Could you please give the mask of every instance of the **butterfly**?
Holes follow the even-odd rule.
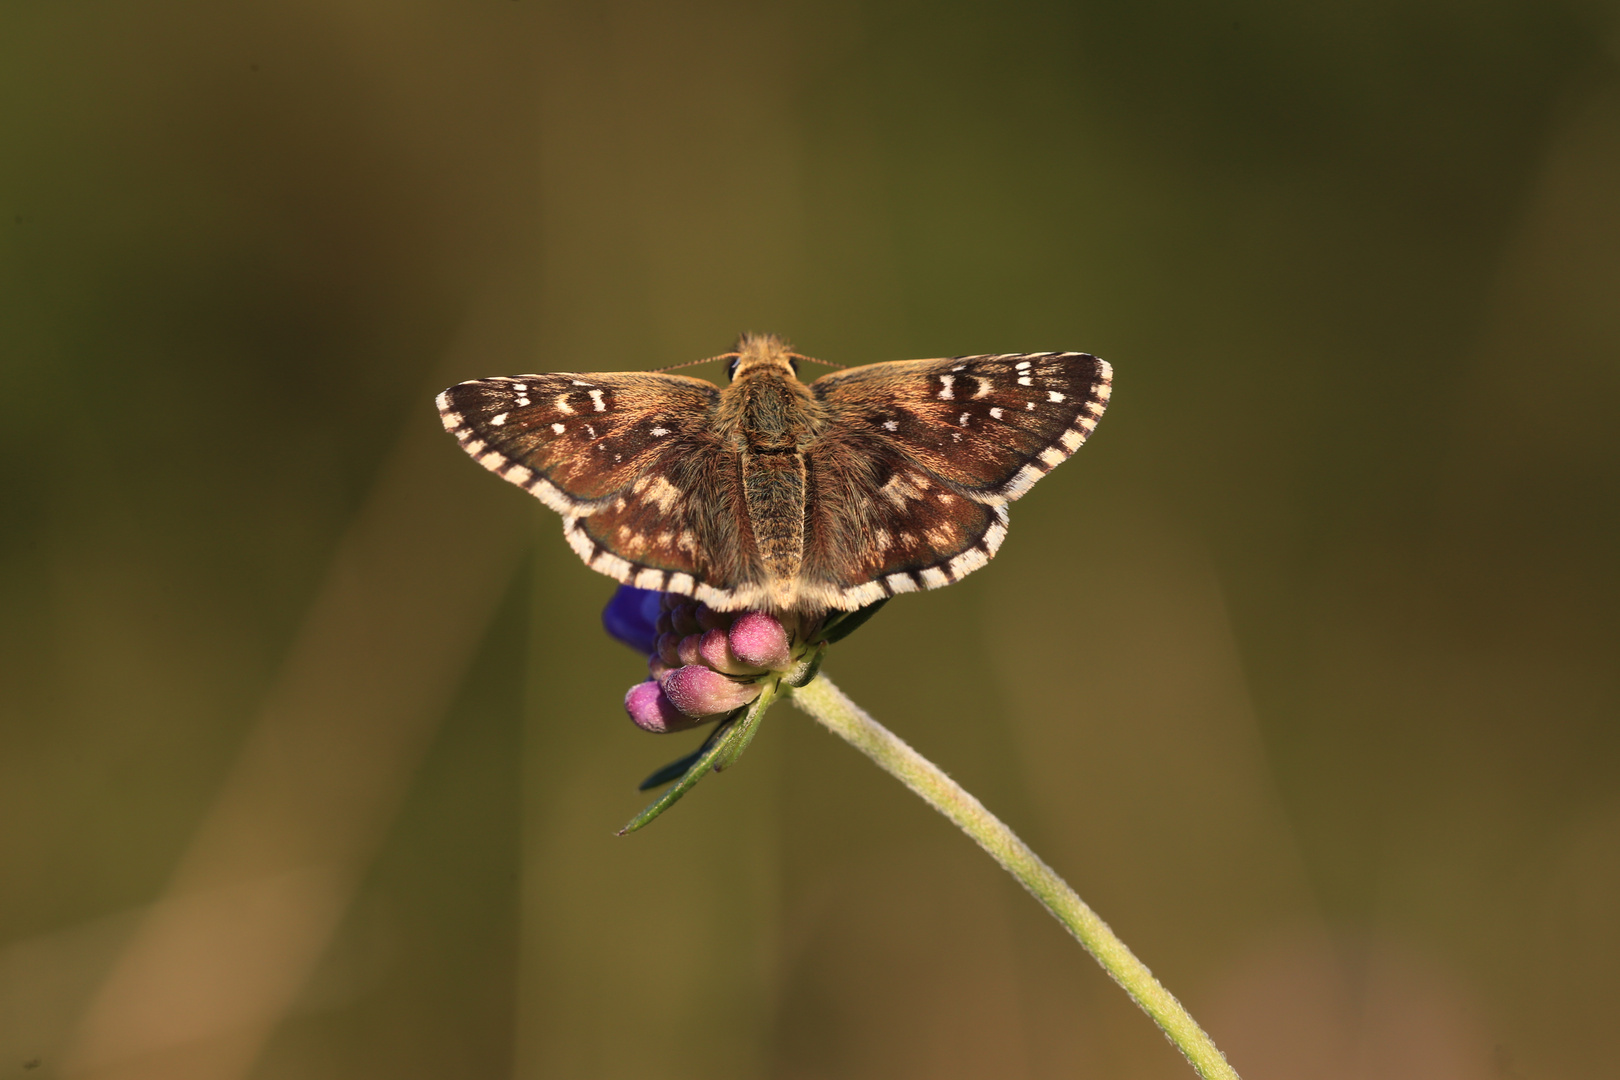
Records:
[[[728,358],[728,386],[668,373],[560,373],[497,377],[459,383],[437,396],[442,425],[484,468],[525,489],[562,515],[565,539],[590,568],[640,588],[689,595],[717,610],[760,609],[809,615],[860,608],[896,594],[944,586],[987,564],[1008,532],[1008,505],[1081,445],[1092,432],[1111,395],[1111,365],[1091,354],[1067,352],[983,355],[878,363],[836,371],[805,384],[796,377],[800,355],[773,335],[744,335]]]

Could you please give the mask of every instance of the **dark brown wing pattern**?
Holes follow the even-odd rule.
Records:
[[[811,384],[812,392],[833,412],[835,428],[848,431],[879,430],[919,465],[988,503],[1013,501],[1084,442],[1102,414],[1111,393],[1111,368],[1104,360],[1080,352],[988,355],[875,364],[829,374]]]
[[[946,585],[984,564],[995,553],[1006,533],[1007,515],[1005,505],[988,505],[969,497],[960,488],[926,471],[889,441],[840,430],[823,438],[808,456],[809,499],[806,511],[807,532],[801,594],[820,607],[851,610],[895,594]]]
[[[1086,441],[1112,392],[1109,364],[1082,352],[977,356],[876,364],[826,375],[810,386],[829,414],[826,434],[809,450],[813,502],[807,509],[806,593],[820,596],[829,607],[854,608],[896,593],[943,586],[986,564],[1007,533],[1007,505]]]
[[[659,373],[553,374],[493,378],[458,384],[437,398],[444,427],[486,468],[529,491],[563,515],[565,538],[591,568],[637,587],[688,594],[722,609],[787,605],[803,610],[853,609],[893,594],[946,585],[989,562],[1007,533],[1007,505],[1086,441],[1109,399],[1110,365],[1085,353],[1036,353],[976,356],[879,364],[833,373],[810,384],[818,409],[795,420],[816,436],[802,448],[804,471],[803,562],[794,576],[776,581],[762,559],[744,493],[741,434],[752,421],[747,418],[722,442],[716,412],[726,392],[701,380]]]
[[[441,393],[437,401],[443,425],[482,466],[527,490],[563,516],[565,537],[587,565],[622,582],[649,589],[687,593],[728,606],[736,589],[760,578],[743,503],[736,455],[725,450],[708,431],[719,388],[702,380],[656,373],[585,374],[558,373],[493,378],[461,383]]]

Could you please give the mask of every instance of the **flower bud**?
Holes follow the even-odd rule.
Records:
[[[750,611],[744,613],[733,622],[727,638],[732,652],[742,662],[758,667],[776,670],[786,669],[791,663],[789,635],[779,620],[764,612]]]
[[[689,717],[706,717],[728,712],[751,701],[760,694],[762,687],[759,683],[738,683],[710,668],[695,664],[682,667],[669,673],[663,681],[663,692],[676,708]]]
[[[648,681],[636,685],[626,694],[625,707],[630,717],[635,724],[644,730],[655,733],[668,733],[697,726],[701,721],[682,712],[673,704],[656,681]]]
[[[679,656],[679,649],[680,637],[672,632],[667,632],[659,635],[656,644],[656,656],[666,664],[672,667],[679,667],[683,662]]]
[[[696,619],[700,627],[705,631],[717,629],[726,630],[734,619],[734,614],[715,611],[705,603],[699,605],[696,612]]]
[[[696,617],[697,604],[688,602],[682,604],[671,611],[672,627],[675,632],[684,636],[700,633],[702,629]]]
[[[733,675],[762,675],[766,669],[744,663],[732,653],[726,631],[715,629],[707,632],[701,637],[698,648],[698,661],[723,673]]]

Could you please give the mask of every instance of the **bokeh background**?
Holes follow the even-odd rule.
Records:
[[[634,783],[696,740],[635,731],[618,705],[642,663],[597,628],[612,583],[577,564],[551,513],[475,466],[440,431],[430,398],[448,382],[494,373],[652,368],[715,354],[752,328],[842,364],[999,350],[1089,349],[1116,364],[1115,400],[1091,444],[1021,501],[997,562],[954,588],[896,601],[828,661],[840,684],[1024,833],[1187,1003],[1249,1080],[1533,1080],[1613,1076],[1620,972],[1620,33],[1612,6],[1568,0],[1012,4],[571,0],[11,3],[0,10],[0,1076],[160,1080],[554,1077],[1189,1077],[1187,1066],[1050,918],[942,819],[790,707],[775,711],[745,760],[635,838],[612,835],[644,802]]]

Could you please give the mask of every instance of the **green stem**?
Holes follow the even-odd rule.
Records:
[[[857,748],[966,832],[1049,910],[1155,1022],[1205,1080],[1239,1080],[1238,1075],[1202,1028],[1089,906],[1009,828],[951,778],[858,707],[823,675],[791,694],[799,708]]]

